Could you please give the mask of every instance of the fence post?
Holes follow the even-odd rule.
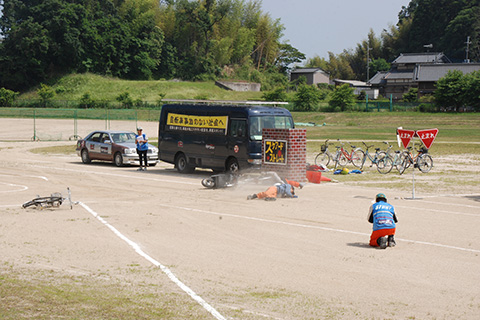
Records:
[[[390,100],[390,112],[394,111],[393,110],[392,105],[392,96],[393,96],[391,93]]]
[[[33,141],[37,141],[36,130],[36,110],[37,109],[33,108],[33,121],[34,119],[33,126]]]
[[[368,112],[368,94],[366,94],[366,110],[364,111]]]
[[[77,123],[77,110],[74,110],[74,137],[72,138],[77,139],[78,139],[78,133],[77,135],[78,130]]]

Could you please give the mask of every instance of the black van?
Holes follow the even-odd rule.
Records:
[[[197,168],[209,168],[215,171],[235,171],[253,166],[259,166],[262,162],[261,148],[262,138],[262,128],[294,128],[294,121],[289,111],[283,108],[268,106],[254,106],[183,104],[167,104],[162,107],[159,124],[158,144],[159,150],[159,160],[174,164],[179,172],[190,172]]]

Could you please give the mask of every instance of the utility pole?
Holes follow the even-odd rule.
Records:
[[[469,45],[471,44],[470,37],[471,36],[467,36],[466,49],[466,56],[465,63],[470,63],[468,56],[469,52]]]
[[[366,82],[370,81],[369,80],[369,66],[370,62],[369,53],[372,48],[371,49],[368,45],[367,48],[367,77]]]

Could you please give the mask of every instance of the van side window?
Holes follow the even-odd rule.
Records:
[[[232,119],[231,122],[230,132],[230,136],[235,137],[245,137],[246,133],[246,121],[244,120],[240,120]]]

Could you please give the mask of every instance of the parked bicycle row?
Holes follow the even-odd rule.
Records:
[[[316,155],[314,163],[318,166],[333,167],[335,171],[338,167],[342,168],[350,164],[362,170],[368,162],[371,167],[376,166],[379,173],[384,174],[390,173],[395,166],[399,174],[403,174],[407,168],[413,165],[414,168],[418,168],[423,173],[429,172],[433,166],[433,159],[428,153],[428,149],[423,146],[418,149],[409,146],[409,147],[403,150],[393,150],[393,146],[384,141],[387,146],[385,150],[374,145],[368,145],[363,141],[364,149],[356,146],[347,141],[338,140],[333,144],[328,138],[321,147],[321,152]],[[329,151],[334,148],[337,149],[333,152]],[[376,152],[371,152],[372,148]]]

